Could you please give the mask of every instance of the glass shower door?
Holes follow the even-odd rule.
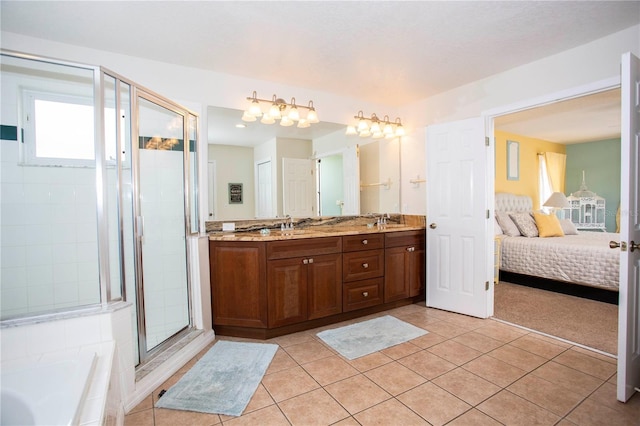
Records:
[[[170,105],[145,94],[137,97],[138,114],[137,173],[138,208],[136,222],[139,270],[138,283],[138,294],[144,295],[138,309],[145,314],[139,317],[139,329],[144,331],[140,334],[146,337],[146,343],[141,350],[141,359],[171,337],[190,326],[189,285],[187,266],[186,224],[185,169],[186,162],[185,149],[189,152],[188,134],[184,128],[189,128],[184,115],[172,109]]]

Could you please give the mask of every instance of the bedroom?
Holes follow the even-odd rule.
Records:
[[[538,210],[548,197],[540,187],[538,176],[538,154],[545,152],[566,154],[566,169],[555,189],[569,197],[585,187],[596,194],[606,205],[597,220],[598,231],[579,230],[592,238],[601,237],[597,245],[602,246],[602,260],[615,254],[604,245],[617,236],[600,232],[613,233],[617,230],[616,215],[620,199],[620,91],[616,89],[560,102],[499,117],[495,123],[496,149],[495,192],[529,196],[534,211]],[[500,280],[519,285],[496,286],[495,309],[497,317],[571,340],[615,354],[616,342],[617,289],[611,287],[617,279],[617,268],[609,258],[600,263],[592,261],[582,267],[574,267],[576,256],[565,254],[554,271],[538,272],[537,262],[520,258],[514,263],[515,252],[506,255],[507,267],[500,271]],[[558,294],[577,294],[583,298],[576,300],[577,305],[571,315],[582,316],[561,326],[554,324],[555,313],[545,314],[543,307],[532,307],[533,295],[555,304],[573,303],[572,297]],[[593,318],[604,316],[610,317],[605,325],[598,322],[605,335],[597,338],[585,337],[583,329],[596,323]],[[517,141],[519,153],[519,166],[515,176],[507,158],[507,146]],[[527,304],[518,308],[505,305],[514,303],[515,291],[519,297],[527,297]],[[560,219],[569,218],[570,210],[556,212]],[[576,281],[588,285],[565,284],[564,281]],[[532,274],[547,278],[558,276],[557,280],[539,279]],[[551,242],[546,239],[533,238],[528,241]],[[609,278],[603,277],[605,268],[609,270]],[[552,292],[527,287],[521,285],[542,288]]]

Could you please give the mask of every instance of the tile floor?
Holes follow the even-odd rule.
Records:
[[[208,348],[204,350],[125,417],[125,426],[144,425],[443,425],[640,425],[640,395],[636,394],[626,405],[616,401],[616,359],[490,319],[483,320],[433,309],[414,304],[350,322],[356,322],[382,315],[389,314],[430,331],[427,335],[352,361],[343,358],[316,337],[318,329],[270,339],[280,347],[258,389],[241,417],[235,417],[153,408],[159,392],[177,382]],[[247,340],[220,336],[227,340]],[[348,324],[342,323],[321,329]]]

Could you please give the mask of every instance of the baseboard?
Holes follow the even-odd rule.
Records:
[[[588,299],[599,301],[611,304],[618,305],[619,293],[615,291],[582,285],[558,281],[500,270],[499,280],[514,284],[526,286]]]

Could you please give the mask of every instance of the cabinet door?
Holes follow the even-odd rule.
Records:
[[[307,258],[293,258],[289,259],[272,260],[267,262],[268,313],[268,326],[272,328],[306,321],[308,316],[307,309]]]
[[[424,293],[426,280],[426,250],[422,247],[415,247],[414,251],[410,253],[409,277],[410,285],[410,297],[417,296]]]
[[[213,319],[214,325],[225,325],[246,327],[267,328],[267,310],[266,257],[265,244],[260,242],[212,242],[210,244],[210,264]]]
[[[410,266],[410,257],[406,247],[393,247],[385,250],[384,303],[407,298],[410,294],[409,274]]]
[[[329,255],[313,256],[308,259],[309,262],[307,266],[308,270],[308,319],[320,318],[340,313],[342,312],[342,254],[331,254]]]

